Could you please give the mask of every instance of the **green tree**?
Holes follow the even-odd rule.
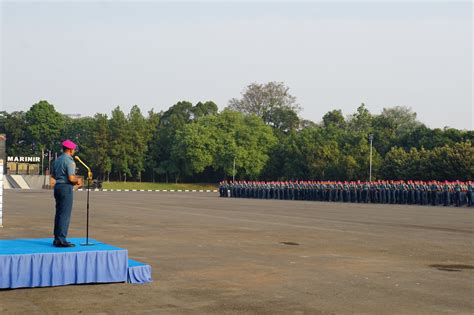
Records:
[[[131,149],[131,143],[129,123],[125,115],[118,105],[112,112],[112,115],[109,123],[111,138],[109,149],[110,147],[110,156],[112,163],[112,170],[117,173],[120,181],[122,180],[122,174],[124,177],[125,182],[128,175],[131,176],[130,165],[131,159],[130,155]]]
[[[184,126],[192,121],[193,113],[193,107],[191,103],[186,101],[181,101],[171,107],[163,113],[160,119],[157,130],[153,137],[152,150],[156,163],[156,172],[165,176],[167,183],[170,175],[174,175],[176,182],[179,178],[179,167],[171,157],[172,147],[175,141],[177,131],[182,129]]]
[[[176,135],[176,140],[172,148],[172,159],[179,166],[183,174],[188,176],[201,173],[208,167],[212,165],[216,152],[216,137],[217,131],[214,126],[216,118],[214,115],[197,122],[185,125],[182,130],[179,130]]]
[[[283,143],[284,159],[284,164],[282,170],[282,177],[288,179],[320,178],[321,174],[316,174],[318,168],[315,162],[316,151],[318,146],[321,144],[321,129],[318,127],[313,127],[309,128],[305,128],[298,132],[292,132]]]
[[[11,113],[4,112],[0,112],[0,133],[5,133],[7,137],[6,143],[7,155],[27,155],[33,153],[32,141],[28,137],[26,132],[27,124],[24,112],[20,111],[16,111]]]
[[[146,153],[148,149],[148,142],[151,136],[151,131],[148,126],[146,118],[142,114],[138,106],[136,105],[132,107],[128,116],[129,135],[132,145],[130,146],[131,150],[129,154],[130,158],[129,162],[131,171],[135,176],[137,180],[141,181],[142,177],[142,173],[145,169],[145,159]]]
[[[271,128],[265,125],[261,118],[254,115],[245,115],[234,111],[226,110],[217,115],[208,115],[186,126],[183,131],[178,133],[177,140],[173,150],[175,159],[179,159],[182,169],[189,174],[195,172],[199,173],[210,167],[226,176],[232,176],[234,158],[238,177],[256,179],[261,173],[269,158],[270,149],[277,143]]]
[[[89,162],[98,178],[116,177],[121,180],[131,176],[136,180],[149,179],[155,180],[155,173],[166,179],[183,180],[210,180],[232,175],[234,158],[237,166],[237,179],[291,179],[364,180],[369,178],[369,134],[374,134],[373,166],[373,178],[439,180],[472,179],[474,175],[474,152],[471,144],[474,139],[474,131],[449,128],[439,128],[431,129],[419,122],[411,109],[404,107],[385,108],[380,115],[372,115],[363,104],[345,120],[341,110],[333,110],[326,113],[320,123],[299,119],[297,105],[285,86],[279,82],[265,85],[253,84],[240,99],[231,104],[239,112],[228,110],[218,113],[217,105],[211,101],[198,103],[194,106],[188,102],[180,102],[170,107],[167,111],[158,113],[150,111],[145,118],[138,106],[134,106],[126,117],[119,107],[113,110],[110,120],[104,115],[74,119],[62,115],[54,110],[54,106],[45,101],[33,105],[28,112],[0,112],[0,133],[7,133],[7,151],[9,155],[38,154],[41,149],[59,151],[61,140],[69,138],[78,143],[80,156]]]
[[[372,123],[373,117],[363,102],[357,109],[356,113],[355,113],[349,117],[348,127],[351,132],[362,134],[366,137],[372,130]]]
[[[271,128],[265,125],[261,118],[254,115],[247,115],[243,117],[237,117],[235,128],[234,139],[235,145],[229,146],[236,149],[235,153],[237,173],[242,177],[257,179],[265,166],[269,159],[268,153],[276,143],[276,139]],[[227,141],[222,141],[218,153],[218,157],[223,156],[227,157],[229,156],[225,145]],[[226,123],[228,118],[234,114],[225,111],[221,117],[223,123]],[[223,167],[227,175],[231,175],[230,168]],[[226,164],[227,167],[232,164]],[[229,120],[234,121],[231,117]],[[217,157],[214,161],[218,161]]]
[[[109,180],[110,173],[112,170],[112,165],[111,156],[109,156],[109,152],[111,152],[110,146],[111,138],[109,123],[107,115],[103,114],[97,114],[94,116],[95,122],[94,127],[92,131],[92,139],[94,144],[93,164],[92,164],[97,172],[100,178]]]
[[[409,162],[409,156],[407,152],[402,148],[397,147],[393,147],[385,156],[381,170],[381,173],[384,179],[397,180],[406,178],[406,172],[407,166]]]
[[[289,88],[283,82],[270,82],[265,84],[251,83],[242,95],[241,99],[234,98],[229,101],[228,108],[235,111],[241,112],[245,114],[253,114],[262,118],[265,123],[276,128],[280,128],[287,131],[298,126],[299,121],[298,114],[302,108],[296,103],[296,98],[289,93]]]
[[[345,154],[352,156],[355,160],[357,164],[357,167],[354,172],[356,178],[362,180],[369,180],[370,156],[370,147],[368,137],[364,137],[363,135],[359,135],[355,134],[349,142],[345,144],[342,150]],[[380,172],[379,174],[380,165],[381,167],[382,157],[374,146],[372,153],[372,180],[379,178]]]
[[[474,178],[474,149],[469,141],[462,143],[457,143],[452,146],[446,146],[434,148],[431,153],[430,162],[435,177],[434,179],[442,180],[446,179],[451,180],[466,180]]]
[[[323,126],[326,128],[333,126],[334,127],[343,129],[346,128],[346,122],[342,112],[342,110],[333,110],[326,113],[323,117]]]
[[[157,169],[158,163],[157,159],[154,157],[157,155],[156,152],[158,149],[156,145],[155,145],[157,137],[157,132],[162,113],[156,113],[152,110],[148,111],[147,126],[149,134],[149,138],[147,144],[148,149],[146,153],[145,160],[145,169],[148,174],[150,179],[155,183],[155,174]]]
[[[26,126],[26,132],[28,137],[35,147],[37,152],[50,148],[61,140],[61,135],[65,125],[65,120],[64,116],[55,110],[54,106],[46,101],[40,101],[32,106],[25,114]]]
[[[393,146],[401,146],[406,149],[410,148],[400,143],[396,140],[406,136],[409,138],[412,133],[419,128],[425,127],[416,118],[417,114],[410,109],[412,108],[397,106],[396,107],[384,108],[381,114],[373,117],[373,124],[374,134],[376,139],[375,146],[379,152],[385,154]],[[418,147],[416,143],[414,147]]]
[[[215,103],[211,101],[208,101],[203,103],[199,102],[192,108],[193,118],[195,120],[208,115],[216,115],[218,112],[218,107]]]
[[[355,158],[350,155],[346,155],[342,154],[341,155],[338,165],[338,175],[339,173],[338,179],[341,180],[357,180],[357,174],[358,164]]]
[[[396,135],[399,136],[412,131],[416,128],[423,125],[416,119],[417,115],[411,108],[403,106],[394,106],[396,107],[384,108],[381,114],[373,118],[377,120],[383,121],[385,126],[389,126],[390,128],[394,130]]]
[[[174,176],[175,182],[179,181],[181,175],[188,174],[188,172],[182,168],[183,164],[183,158],[173,153],[173,147],[178,140],[176,137],[178,132],[184,129],[186,125],[201,118],[217,114],[217,105],[210,101],[204,103],[200,102],[194,106],[189,102],[185,101],[181,101],[171,107],[160,116],[159,122],[155,133],[153,134],[150,146],[150,151],[155,159],[154,166],[154,170],[159,174],[165,175],[166,181],[168,181],[170,175]]]
[[[285,156],[283,170],[283,178],[288,179],[339,179],[338,165],[340,157],[340,151],[337,142],[326,138],[322,128],[316,126],[302,129],[301,131],[291,133],[285,143]]]

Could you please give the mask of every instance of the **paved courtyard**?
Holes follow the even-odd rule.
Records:
[[[474,209],[391,205],[351,204],[297,201],[235,199],[219,199],[215,193],[111,192],[91,192],[91,237],[110,244],[129,249],[129,257],[151,264],[153,271],[154,283],[145,285],[117,284],[79,285],[49,288],[0,290],[0,313],[21,312],[30,314],[53,313],[177,313],[213,313],[217,314],[254,313],[264,314],[393,313],[474,313]],[[22,191],[6,190],[4,198],[4,228],[0,230],[0,239],[51,237],[54,202],[51,191]],[[76,192],[70,237],[85,236],[85,192]]]

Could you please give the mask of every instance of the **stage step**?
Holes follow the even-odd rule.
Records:
[[[152,282],[151,271],[151,266],[131,259],[129,259],[128,262],[128,277],[127,281],[130,283],[137,284],[148,283]]]

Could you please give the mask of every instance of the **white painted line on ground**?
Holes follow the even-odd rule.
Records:
[[[143,192],[198,192],[205,193],[203,192],[210,193],[216,193],[219,191],[217,190],[187,190],[189,189],[183,190],[182,189],[176,190],[155,190],[147,189],[149,190],[141,189],[140,190],[134,189],[90,189],[90,191],[96,191],[101,192],[99,191],[106,192],[138,192],[136,191]],[[83,191],[87,191],[87,189],[83,189],[81,188],[76,191],[82,192]]]

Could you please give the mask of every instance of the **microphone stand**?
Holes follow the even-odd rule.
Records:
[[[89,243],[89,209],[90,191],[90,180],[88,176],[87,183],[87,193],[86,214],[86,242],[85,244],[81,244],[81,246],[87,246],[96,245],[94,244]]]
[[[87,192],[86,213],[86,243],[79,244],[82,246],[91,246],[96,244],[89,243],[89,216],[90,210],[89,212],[90,204],[89,202],[90,198],[90,182],[92,179],[92,173],[89,167],[77,156],[75,156],[75,159],[81,163],[87,170],[88,171],[87,182]]]

